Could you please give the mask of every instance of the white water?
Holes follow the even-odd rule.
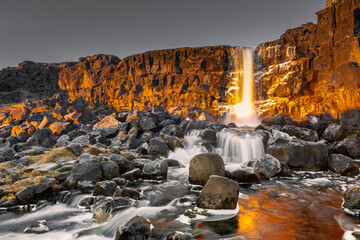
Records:
[[[226,163],[243,163],[249,161],[253,159],[262,157],[265,153],[263,143],[260,137],[256,136],[253,136],[248,133],[240,136],[233,134],[223,130],[219,133],[218,140],[218,146],[215,151],[223,158]]]
[[[259,120],[255,109],[254,98],[254,54],[252,48],[245,48],[237,47],[232,49],[232,55],[234,70],[231,74],[232,76],[232,81],[231,85],[229,89],[229,93],[235,101],[233,106],[229,107],[229,113],[226,118],[224,122],[228,123],[232,122],[237,124],[239,126],[255,126],[259,124]]]

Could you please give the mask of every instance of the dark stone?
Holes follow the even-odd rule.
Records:
[[[256,184],[260,184],[261,182],[261,178],[259,173],[256,169],[250,168],[246,168],[242,169],[238,169],[231,171],[229,177],[233,180],[239,183],[245,183]]]
[[[101,166],[102,174],[106,180],[107,179],[110,180],[114,178],[119,176],[119,173],[120,169],[117,163],[113,161],[103,161],[102,163],[101,161]]]
[[[147,179],[153,179],[158,180],[156,179],[166,180],[167,178],[168,165],[165,162],[161,161],[152,161],[147,163],[146,163],[143,168],[143,177]]]
[[[200,154],[193,157],[190,162],[189,173],[189,183],[192,184],[200,185],[204,186],[208,180],[211,175],[225,176],[225,171],[224,164],[223,160],[219,155],[211,153],[206,153],[204,154]]]
[[[238,184],[234,181],[230,179],[223,177],[212,175],[207,182],[201,192],[196,202],[197,206],[201,208],[210,209],[236,209],[238,201],[238,197],[240,188]]]
[[[201,139],[206,142],[211,144],[211,145],[215,146],[217,142],[217,131],[212,129],[206,129],[202,131],[200,135]]]
[[[348,187],[346,191],[344,196],[344,200],[343,207],[347,208],[351,210],[360,210],[360,187],[356,186],[358,187]]]
[[[78,156],[82,154],[84,150],[83,149],[79,144],[73,143],[71,143],[65,148],[74,154]]]
[[[129,181],[133,181],[138,179],[141,178],[143,173],[142,172],[140,169],[136,168],[137,169],[134,169],[125,173],[120,176],[122,178],[124,178]]]
[[[137,138],[130,138],[127,142],[126,147],[129,149],[135,149],[141,146],[141,145],[145,142]]]
[[[258,171],[262,179],[269,179],[275,176],[279,173],[281,172],[281,166],[280,161],[271,155],[270,154],[266,154],[266,155],[258,159],[256,159],[253,165],[253,168]]]
[[[123,197],[127,197],[137,200],[140,198],[140,194],[136,189],[130,188],[124,188],[119,192],[119,196]]]
[[[339,140],[342,135],[344,131],[344,129],[341,125],[333,123],[329,125],[328,126],[325,130],[322,136],[322,140],[323,139],[333,142]]]
[[[307,141],[311,141],[313,142],[318,141],[318,136],[317,132],[311,129],[303,128],[298,127],[290,125],[286,125],[280,130],[282,131],[289,134],[290,136],[294,136],[300,139]]]
[[[71,172],[69,176],[66,180],[66,184],[73,188],[76,188],[78,182],[81,181],[90,181],[94,183],[95,183],[102,180],[103,178],[101,167],[100,163],[96,161],[87,161],[89,162],[84,162],[76,165]]]
[[[106,196],[112,196],[115,192],[117,187],[118,187],[116,183],[112,181],[110,181],[106,180],[108,181],[97,182],[94,187],[93,194],[93,196],[101,195]]]
[[[51,131],[49,128],[42,128],[34,133],[33,136],[28,139],[27,142],[29,146],[41,146],[46,148],[50,148],[54,146],[55,144]]]
[[[148,153],[159,157],[167,157],[170,150],[169,148],[163,139],[157,137],[152,139],[151,139],[148,145],[147,149]]]
[[[51,230],[47,224],[46,220],[40,220],[36,222],[36,223],[29,226],[25,228],[24,233],[28,233],[39,234],[49,232]]]
[[[338,153],[348,156],[352,158],[356,158],[360,157],[360,142],[359,138],[356,134],[352,134],[337,144],[334,148],[334,150]]]
[[[165,142],[172,151],[176,149],[177,148],[184,148],[184,144],[183,143],[178,137],[169,135],[165,135],[161,138],[163,138]]]
[[[338,173],[345,176],[355,176],[359,174],[359,168],[356,163],[352,159],[341,154],[331,154],[329,157],[329,161],[328,163],[330,170],[336,173]]]
[[[149,221],[144,218],[140,216],[135,216],[117,228],[116,233],[114,240],[145,240],[150,238],[151,236],[151,225]]]

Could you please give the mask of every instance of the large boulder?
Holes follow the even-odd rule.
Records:
[[[237,206],[239,192],[240,188],[238,184],[234,181],[230,179],[223,177],[212,175],[209,179],[202,190],[196,202],[197,206],[201,208],[210,209],[235,209]]]
[[[291,125],[286,125],[280,130],[282,131],[290,135],[290,136],[294,136],[300,139],[307,141],[318,141],[318,135],[316,131],[311,129],[298,127]]]
[[[332,123],[326,128],[322,136],[323,139],[333,142],[333,141],[337,141],[342,135],[344,131],[344,129],[340,124]]]
[[[152,161],[145,164],[143,168],[143,177],[149,179],[161,179],[166,180],[167,178],[168,165],[163,161]]]
[[[360,187],[358,186],[354,187],[349,187],[346,191],[344,196],[344,200],[343,207],[353,210],[355,210],[360,211]]]
[[[203,153],[205,154],[200,154],[193,157],[190,162],[189,173],[189,184],[205,185],[211,175],[216,175],[224,177],[225,175],[225,171],[224,164],[223,160],[219,155],[211,153]]]
[[[261,178],[265,179],[269,179],[275,176],[279,173],[281,172],[281,166],[280,161],[271,155],[269,154],[267,154],[262,157],[258,159],[257,158],[253,164],[253,168],[260,174]]]
[[[256,184],[260,184],[261,182],[261,178],[260,174],[256,169],[252,168],[240,168],[238,169],[237,169],[230,171],[229,177],[233,180],[239,183]]]
[[[117,184],[115,182],[106,180],[108,181],[104,181],[98,182],[95,184],[93,192],[93,196],[101,195],[106,196],[112,196],[115,192],[117,188]]]
[[[101,161],[101,166],[102,174],[106,180],[107,179],[110,180],[119,176],[119,173],[120,169],[117,163],[113,161],[103,161],[102,163]]]
[[[77,188],[77,183],[80,181],[89,181],[93,183],[95,183],[102,180],[103,178],[100,162],[96,161],[85,161],[87,162],[80,163],[75,166],[68,177],[67,176],[66,183],[67,185],[73,188]]]
[[[357,134],[353,134],[351,135],[350,135],[340,142],[334,147],[334,150],[338,153],[348,156],[352,158],[359,158],[360,156],[360,142],[359,138]]]
[[[148,153],[159,157],[167,157],[170,150],[168,146],[163,139],[157,137],[150,140],[147,149]]]
[[[331,154],[329,158],[329,163],[328,163],[330,170],[336,173],[347,176],[355,176],[359,174],[359,168],[356,163],[352,159],[341,154]]]
[[[137,215],[121,225],[117,228],[116,233],[114,240],[146,240],[150,238],[151,236],[151,224],[148,220],[141,216]]]
[[[55,144],[54,138],[53,138],[51,130],[48,128],[42,128],[34,133],[33,136],[28,139],[27,142],[29,146],[41,146],[46,148],[50,148],[54,146]]]

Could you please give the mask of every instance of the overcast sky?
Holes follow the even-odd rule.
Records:
[[[234,46],[255,46],[260,43],[277,39],[286,29],[296,27],[307,22],[316,22],[315,12],[325,7],[325,0],[125,0],[30,0],[0,0],[0,68],[11,66],[17,66],[19,62],[27,60],[42,62],[51,62],[74,61],[79,57],[102,53],[117,55],[121,58],[134,54],[151,50],[192,46],[229,45]]]

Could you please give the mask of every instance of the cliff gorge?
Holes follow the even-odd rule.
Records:
[[[123,59],[109,55],[95,55],[91,57],[79,58],[78,62],[51,64],[28,62],[21,63],[17,68],[7,68],[0,71],[0,104],[16,103],[32,97],[43,98],[48,97],[62,90],[66,92],[70,101],[82,98],[96,104],[104,104],[112,106],[116,109],[142,109],[154,104],[167,108],[175,106],[184,107],[199,107],[215,113],[225,104],[232,101],[227,93],[229,88],[231,71],[231,46],[215,46],[213,47],[186,48],[152,51],[127,57]],[[283,112],[294,117],[301,116],[311,113],[327,113],[337,118],[344,110],[360,107],[360,70],[358,64],[360,60],[360,0],[328,0],[326,8],[317,13],[318,19],[317,24],[308,23],[296,28],[288,30],[277,40],[261,44],[255,48],[257,63],[257,105],[261,112],[272,114]]]

